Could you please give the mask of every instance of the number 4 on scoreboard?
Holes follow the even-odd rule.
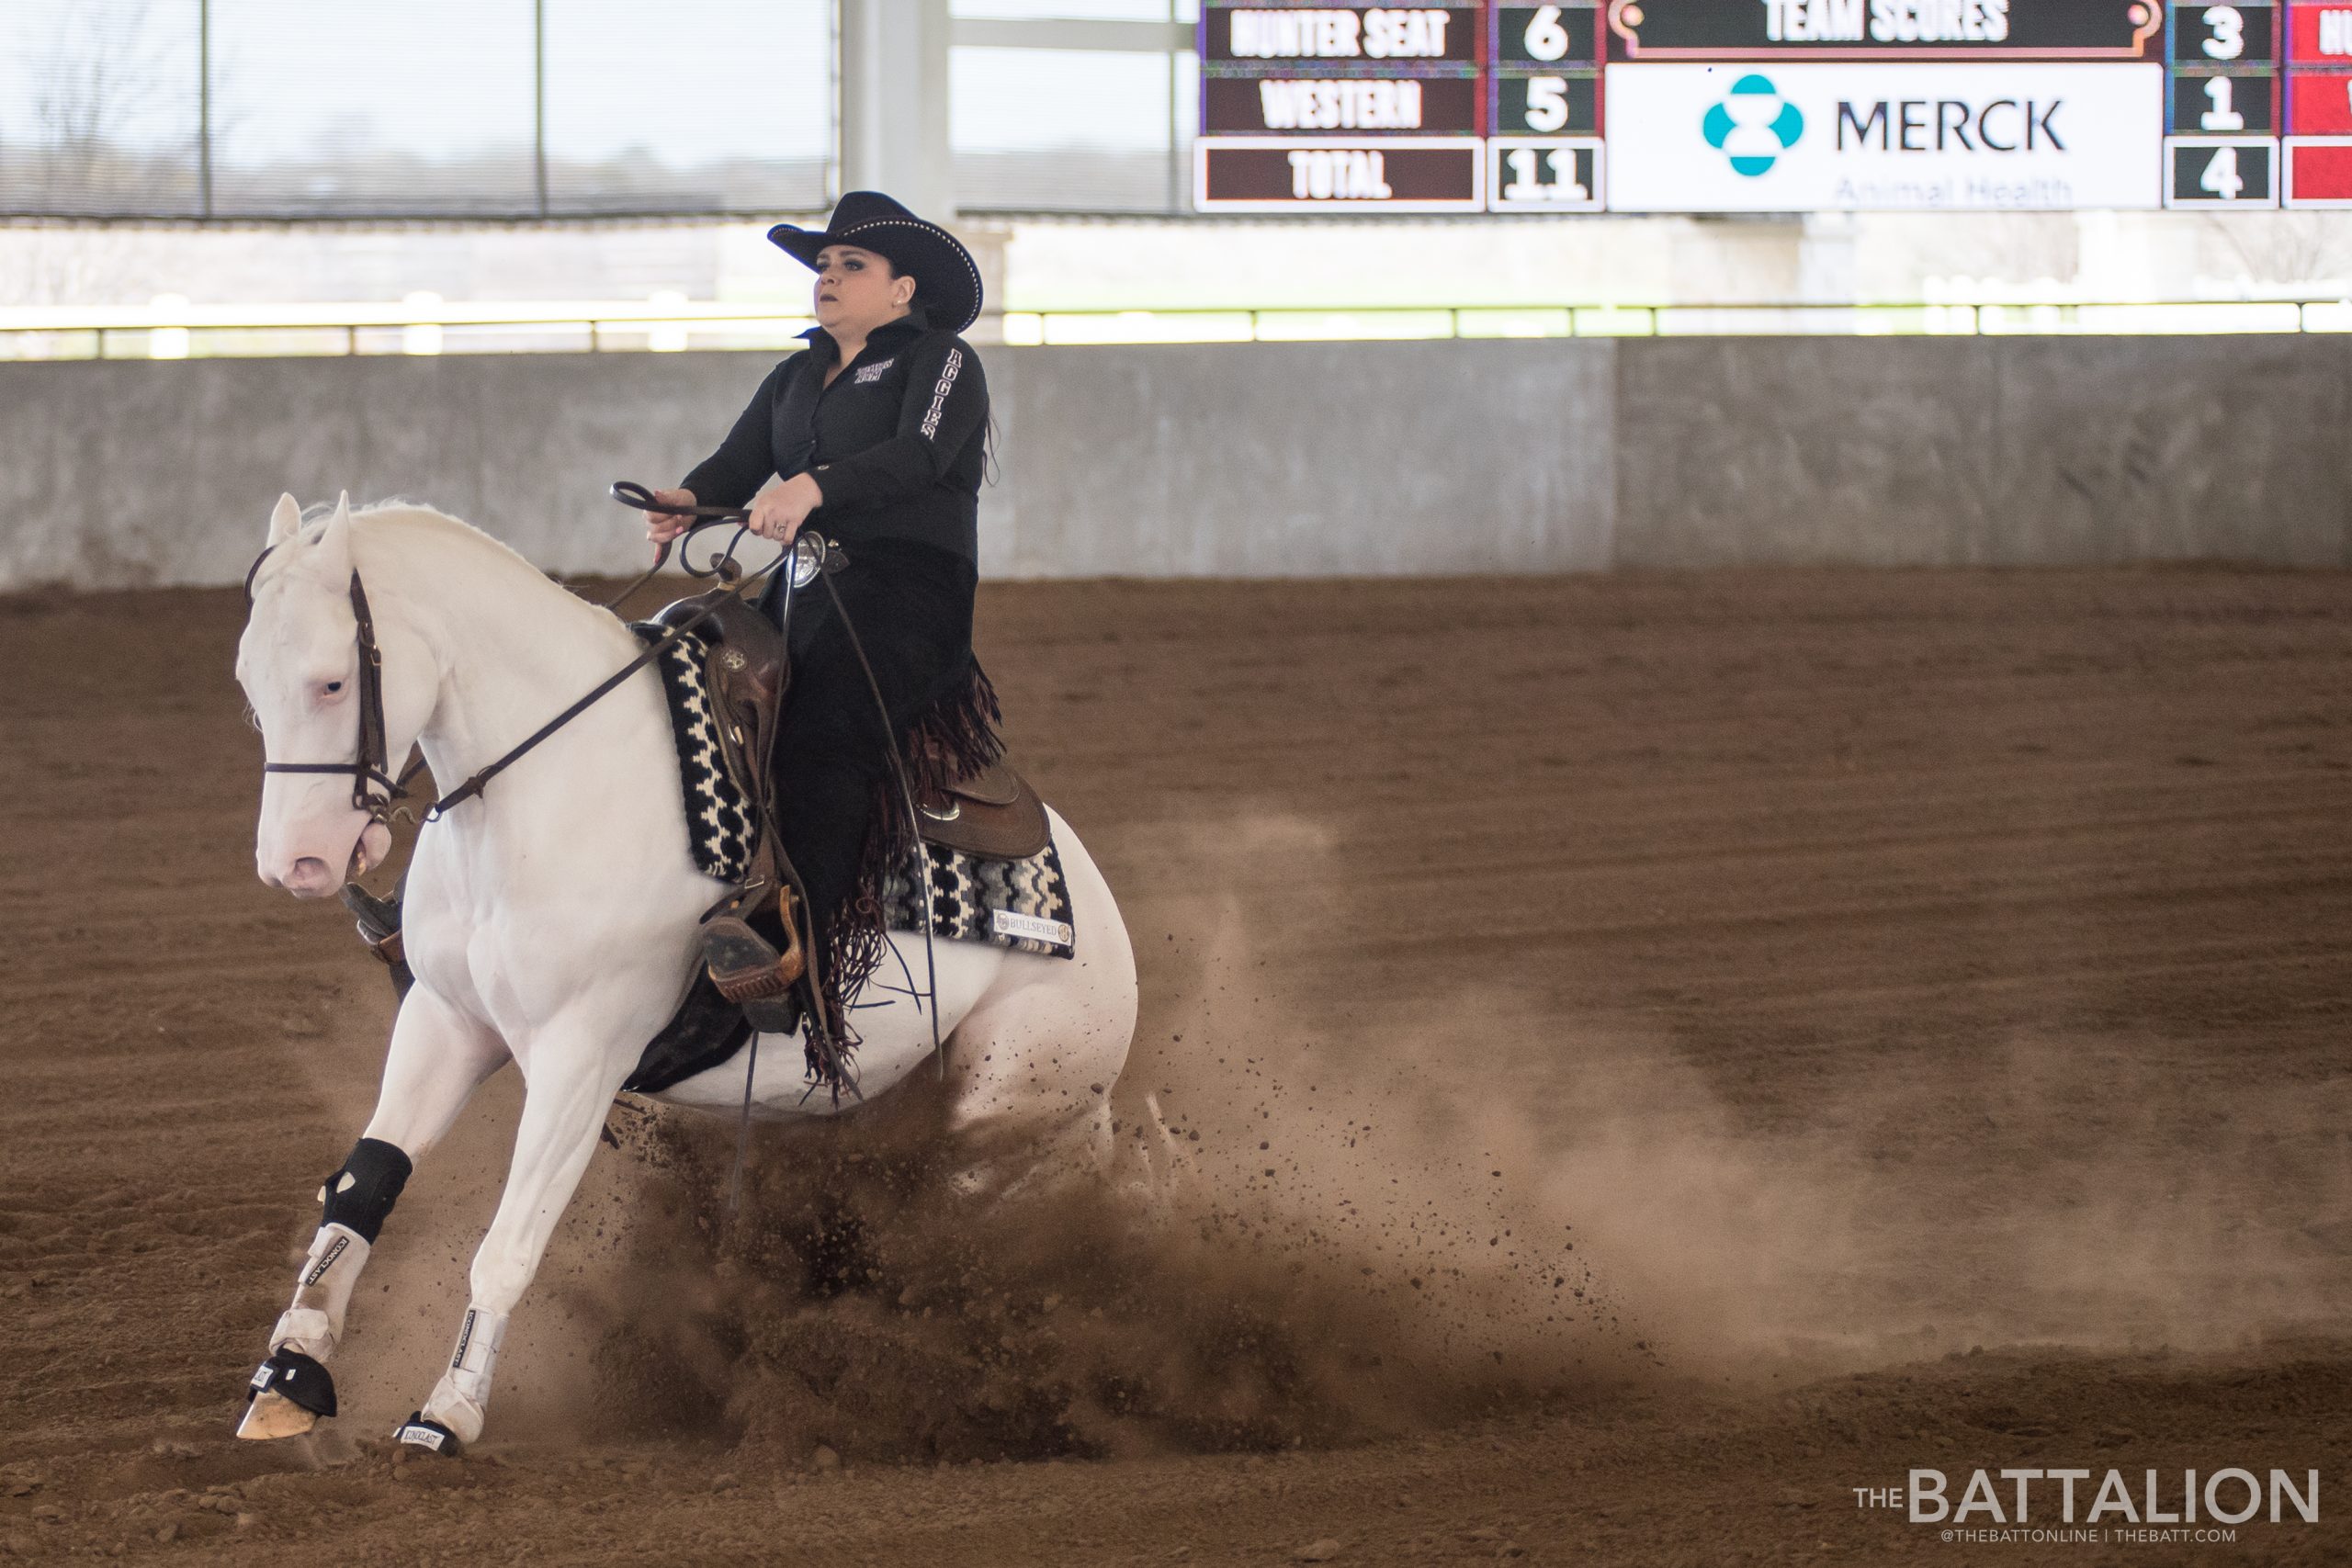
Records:
[[[1497,138],[1488,141],[1487,208],[1495,211],[1586,211],[1601,209],[1604,201],[1602,141],[1596,138]]]
[[[2267,137],[2183,137],[2165,139],[2166,175],[2164,204],[2170,208],[2275,208],[2280,204],[2277,177],[2278,141]]]

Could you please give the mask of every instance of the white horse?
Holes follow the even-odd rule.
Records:
[[[474,1089],[512,1058],[527,1090],[504,1192],[470,1269],[470,1297],[451,1363],[400,1438],[445,1451],[480,1437],[503,1332],[589,1161],[616,1092],[679,1002],[700,958],[697,919],[725,890],[691,861],[678,767],[660,676],[649,666],[418,835],[406,885],[404,940],[415,978],[394,1023],[376,1110],[353,1154],[322,1193],[326,1210],[239,1431],[247,1438],[291,1437],[334,1409],[325,1363],[342,1338],[351,1290],[410,1168],[444,1135]],[[362,703],[354,577],[363,585],[381,657],[383,728],[392,765],[417,743],[437,781],[468,779],[639,651],[620,620],[560,588],[514,552],[459,521],[426,508],[388,502],[307,525],[290,495],[277,503],[236,666],[272,763],[346,763],[355,759]],[[1134,954],[1113,894],[1076,835],[1057,815],[1051,826],[1069,888],[1077,956],[1062,960],[966,942],[936,945],[936,987],[948,1116],[970,1189],[988,1192],[1047,1173],[1100,1168],[1111,1151],[1109,1092],[1126,1058],[1137,1010]],[[260,878],[304,897],[325,897],[389,852],[389,832],[356,803],[348,773],[266,773],[255,851]],[[865,1102],[880,1097],[930,1057],[933,1025],[912,997],[859,1008],[855,1066]],[[800,1039],[763,1036],[750,1093],[755,1114],[831,1116],[863,1102],[808,1089]],[[741,1055],[662,1093],[681,1106],[735,1111],[746,1094]],[[912,975],[925,974],[920,934],[901,947]]]

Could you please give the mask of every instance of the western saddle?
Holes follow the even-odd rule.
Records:
[[[782,847],[769,768],[783,699],[790,684],[790,663],[784,637],[768,618],[730,586],[677,601],[655,615],[654,623],[670,627],[703,615],[696,630],[709,647],[706,672],[724,765],[754,809],[755,845],[746,883],[704,918],[706,961],[713,985],[762,1031],[788,1032],[797,1022],[791,991],[808,965],[795,888],[797,879]],[[1018,773],[1000,761],[974,774],[915,787],[915,819],[922,840],[982,858],[1018,861],[1042,852],[1050,839],[1043,801]],[[934,780],[946,770],[936,765],[916,771]],[[775,930],[782,941],[770,941],[752,922]]]

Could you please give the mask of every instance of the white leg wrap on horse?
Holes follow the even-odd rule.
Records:
[[[278,1320],[269,1341],[273,1351],[289,1348],[322,1361],[328,1359],[341,1335],[351,1295],[372,1248],[369,1243],[347,1226],[332,1223],[318,1229],[302,1268],[292,1303]]]
[[[465,1315],[450,1365],[422,1409],[423,1416],[448,1428],[461,1443],[469,1444],[477,1440],[482,1428],[498,1352],[509,1322],[508,1315],[469,1306]]]

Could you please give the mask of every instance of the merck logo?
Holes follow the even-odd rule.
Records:
[[[1781,96],[1774,84],[1761,73],[1748,73],[1734,83],[1724,99],[1709,107],[1702,122],[1702,134],[1711,146],[1725,153],[1735,173],[1754,178],[1770,171],[1781,154],[1794,147],[1804,131],[1804,113]]]

